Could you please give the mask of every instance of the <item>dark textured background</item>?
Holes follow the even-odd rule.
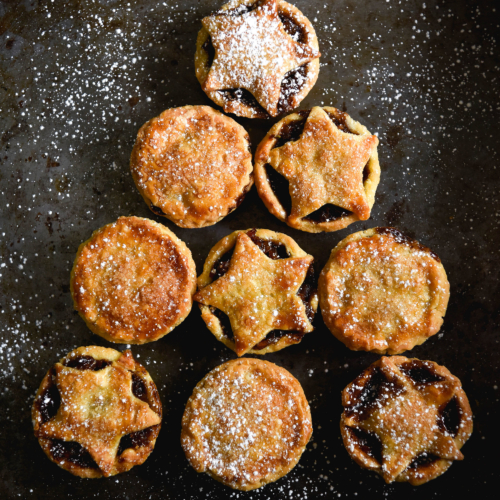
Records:
[[[498,188],[500,59],[497,41],[500,19],[493,2],[418,1],[296,0],[296,4],[310,19],[318,32],[322,65],[318,82],[301,106],[333,105],[345,110],[380,137],[381,181],[371,219],[336,233],[316,235],[292,230],[269,214],[253,189],[237,211],[212,228],[184,230],[151,214],[135,188],[127,164],[139,125],[167,108],[189,104],[210,104],[195,78],[193,63],[195,41],[201,18],[220,5],[217,1],[26,1],[0,1],[0,254],[1,404],[0,408],[1,498],[292,498],[381,498],[466,497],[488,491],[498,480],[499,317],[498,250],[500,245]],[[298,466],[284,479],[250,494],[235,493],[189,467],[179,444],[180,422],[185,403],[196,383],[213,367],[234,356],[207,331],[196,308],[182,325],[158,342],[132,348],[158,385],[166,414],[156,448],[145,464],[123,475],[103,480],[81,480],[56,467],[45,457],[33,435],[29,408],[43,375],[56,360],[79,345],[111,345],[90,332],[73,310],[69,289],[69,273],[77,247],[95,229],[129,213],[162,221],[190,246],[199,271],[211,246],[230,231],[256,226],[286,232],[316,258],[318,271],[325,263],[332,247],[347,234],[376,225],[394,225],[433,249],[442,259],[451,283],[451,299],[442,332],[407,354],[443,364],[461,379],[475,415],[474,433],[463,449],[465,457],[441,477],[417,489],[405,484],[385,485],[381,479],[354,464],[343,447],[338,427],[341,389],[378,356],[349,351],[327,331],[319,314],[315,322],[318,329],[298,345],[264,357],[290,370],[301,381],[312,408],[314,437]],[[238,119],[250,132],[255,147],[273,122]]]

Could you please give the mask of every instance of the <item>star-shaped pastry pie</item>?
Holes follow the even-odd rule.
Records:
[[[295,223],[328,203],[353,212],[363,221],[370,217],[370,205],[363,184],[363,170],[378,143],[377,137],[369,134],[358,135],[341,131],[332,121],[322,108],[314,107],[310,112],[299,140],[287,143],[279,148],[272,149],[269,156],[269,162],[275,170],[288,180],[292,205],[289,221]]]
[[[264,0],[256,9],[239,16],[224,14],[213,15],[203,19],[202,23],[210,35],[215,51],[215,58],[208,75],[203,85],[204,91],[211,91],[244,88],[250,92],[272,117],[277,115],[281,89],[281,83],[286,73],[320,56],[319,52],[305,44],[294,41],[285,31],[278,15],[277,0]]]
[[[235,341],[235,349],[239,357],[243,355],[259,342],[264,339],[269,332],[276,329],[309,332],[314,329],[308,321],[304,303],[297,294],[314,259],[310,256],[274,260],[266,256],[251,239],[248,235],[242,232],[238,234],[234,250],[227,273],[197,292],[194,299],[202,304],[214,306],[226,313],[229,318]]]
[[[152,410],[149,405],[133,395],[131,390],[132,382],[132,374],[127,368],[128,356],[125,354],[116,362],[98,371],[76,369],[59,363],[55,364],[55,372],[61,403],[56,416],[40,426],[38,437],[77,442],[89,452],[104,476],[109,476],[114,464],[121,437],[127,434],[145,429],[161,422],[161,417]]]
[[[451,461],[463,459],[463,455],[459,449],[470,433],[472,424],[467,421],[466,415],[470,410],[468,404],[458,411],[460,421],[455,432],[449,430],[444,422],[447,404],[462,391],[459,380],[451,375],[447,370],[432,363],[400,357],[384,357],[376,363],[377,367],[367,378],[362,375],[345,389],[343,395],[343,403],[346,408],[342,417],[341,426],[346,446],[352,455],[360,441],[351,441],[349,429],[360,429],[369,435],[377,437],[381,445],[380,456],[377,460],[374,453],[367,453],[374,458],[362,464],[380,473],[387,483],[397,480],[405,480],[404,475],[416,458],[425,455]],[[465,439],[456,435],[465,432],[467,426],[471,427]],[[360,456],[353,455],[360,462]],[[434,365],[440,372],[434,371]]]

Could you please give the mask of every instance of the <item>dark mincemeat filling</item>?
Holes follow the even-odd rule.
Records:
[[[68,461],[83,468],[98,469],[97,465],[88,452],[83,446],[76,442],[68,442],[51,438],[50,443],[50,452],[54,459],[58,461]],[[61,402],[60,395],[56,385],[52,384],[46,390],[38,400],[37,404],[41,417],[41,424],[45,423],[56,415]],[[121,455],[125,449],[142,447],[148,444],[155,430],[158,426],[154,426],[149,428],[126,435],[121,438],[117,455]],[[86,370],[99,371],[112,363],[105,360],[97,360],[90,356],[80,356],[63,361],[65,366],[82,370]],[[146,382],[140,377],[132,372],[132,392],[134,396],[148,404],[148,396]],[[52,370],[52,376],[56,373]]]
[[[346,427],[349,432],[352,440],[356,441],[357,445],[361,450],[363,452],[375,460],[382,465],[383,461],[382,448],[382,444],[379,438],[374,434],[363,430],[358,428]]]
[[[418,386],[423,386],[434,383],[443,381],[445,379],[436,373],[433,369],[432,365],[428,365],[428,364],[419,360],[414,360],[401,364],[399,367],[400,371],[413,381]]]
[[[285,76],[281,84],[281,90],[280,99],[278,105],[278,111],[280,114],[288,111],[292,109],[291,100],[302,88],[306,82],[307,64],[289,71]],[[249,107],[258,110],[263,117],[268,117],[267,112],[249,91],[242,88],[217,91],[222,95],[225,100],[236,100]],[[279,16],[285,31],[296,41],[302,43],[307,43],[309,36],[307,30],[299,24],[290,16],[283,12],[279,12]],[[234,9],[215,12],[219,15],[239,16],[247,13],[258,7],[259,1],[249,6],[242,5]],[[215,55],[215,49],[209,36],[202,46],[207,55],[207,67],[211,68]]]
[[[416,469],[428,466],[432,464],[440,458],[436,456],[435,455],[424,452],[423,452],[414,459],[410,464],[407,469]]]
[[[428,253],[430,254],[432,258],[438,262],[441,262],[439,257],[433,251],[421,244],[417,241],[405,235],[401,232],[395,228],[391,227],[377,227],[376,231],[378,234],[391,236],[399,243],[407,245],[416,250]]]
[[[395,379],[389,381],[379,367],[374,367],[370,375],[367,380],[363,380],[363,374],[357,379],[350,390],[350,396],[351,404],[344,409],[346,415],[361,421],[366,420],[370,415],[373,409],[385,401],[404,392],[404,386]]]
[[[263,239],[256,236],[256,230],[252,229],[246,233],[259,248],[270,258],[274,260],[286,258],[290,256],[284,244]],[[306,277],[297,294],[301,299],[305,305],[307,317],[311,323],[314,318],[314,312],[311,306],[312,297],[316,292],[314,270],[312,264],[308,270]],[[283,336],[287,336],[295,343],[299,342],[306,333],[292,330],[273,330],[260,342],[252,348],[256,350],[261,350],[270,345],[278,342]],[[227,252],[215,262],[209,277],[213,280],[217,279],[227,273],[234,248]],[[229,340],[234,341],[234,337],[228,316],[222,311],[210,305],[210,310],[218,319],[223,333]]]
[[[289,191],[289,183],[286,178],[277,172],[268,162],[265,166],[268,182],[272,190],[288,216],[291,212],[292,205],[291,198]],[[278,148],[289,142],[295,141],[299,139],[303,131],[308,116],[311,111],[302,111],[297,114],[301,115],[301,119],[292,121],[284,125],[280,130],[273,148]],[[302,219],[316,223],[331,222],[352,215],[352,212],[343,208],[330,204],[326,204]],[[332,113],[327,111],[328,116],[339,129],[346,133],[352,133],[346,124],[346,120],[347,114],[339,111],[337,116]],[[363,171],[363,184],[369,176],[368,162]]]
[[[456,437],[459,431],[462,420],[463,411],[456,396],[455,396],[442,406],[439,410],[440,417],[438,421],[438,425],[440,429],[446,432],[453,437]]]
[[[156,214],[161,216],[165,216],[166,215],[162,210],[162,209],[156,206],[152,203],[150,203],[150,209]]]

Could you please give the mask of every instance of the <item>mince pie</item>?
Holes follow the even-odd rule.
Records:
[[[291,227],[309,232],[335,231],[344,228],[355,221],[368,219],[374,202],[376,189],[380,178],[380,169],[377,153],[378,139],[363,126],[344,113],[332,107],[315,107],[308,111],[301,111],[286,117],[274,125],[259,145],[255,157],[255,180],[259,195],[270,212]]]
[[[77,348],[53,366],[45,376],[36,395],[32,410],[32,416],[35,434],[42,448],[50,459],[64,469],[78,476],[88,478],[108,477],[128,470],[146,460],[154,448],[162,421],[162,407],[156,386],[145,368],[135,361],[130,350],[121,353],[113,349],[94,346]]]
[[[212,370],[196,387],[187,403],[182,422],[181,443],[187,458],[197,472],[206,472],[215,479],[232,488],[245,491],[252,490],[279,479],[289,472],[298,462],[312,434],[312,424],[309,406],[300,383],[286,370],[272,363],[255,359],[245,358],[226,362]]]
[[[241,356],[247,353],[260,354],[277,351],[289,345],[299,343],[304,335],[313,330],[312,322],[317,309],[318,301],[312,257],[303,251],[294,240],[284,234],[262,229],[236,231],[219,241],[211,250],[205,263],[203,272],[198,279],[198,291],[194,298],[200,305],[203,319],[209,329],[221,342]]]
[[[333,249],[329,260],[321,273],[319,281],[319,297],[323,318],[330,331],[350,349],[369,351],[381,354],[397,354],[421,344],[429,337],[437,333],[442,325],[449,298],[449,283],[443,266],[438,256],[429,249],[393,228],[376,228],[355,233],[344,239]]]
[[[155,214],[166,217],[182,228],[195,228],[213,225],[238,207],[253,184],[253,170],[249,136],[243,127],[230,118],[207,106],[186,106],[167,110],[141,127],[131,156],[130,167],[136,185],[148,206]]]
[[[196,289],[196,269],[190,251],[185,244],[164,226],[148,219],[133,217],[120,217],[115,223],[109,224],[95,231],[90,239],[80,245],[71,274],[71,291],[76,309],[93,332],[112,342],[138,344],[154,341],[167,334],[185,319],[192,307],[192,297]]]
[[[415,486],[435,478],[447,470],[453,462],[464,458],[460,450],[471,434],[473,425],[470,406],[459,379],[451,374],[446,368],[431,361],[422,361],[401,356],[381,357],[344,389],[342,395],[343,413],[341,419],[341,431],[345,447],[353,459],[360,465],[381,475],[388,484],[394,481],[406,481]]]
[[[309,92],[317,79],[319,71],[319,58],[318,43],[314,29],[307,18],[294,6],[282,0],[231,0],[216,12],[202,20],[203,26],[198,35],[195,59],[196,75],[205,93],[226,111],[248,118],[266,118],[295,109]]]

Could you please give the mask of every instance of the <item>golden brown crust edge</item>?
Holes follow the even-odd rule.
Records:
[[[205,472],[218,481],[231,488],[243,491],[250,491],[280,479],[296,466],[312,435],[312,423],[309,405],[299,381],[286,370],[270,362],[252,358],[242,358],[235,360],[231,360],[217,367],[206,375],[197,385],[187,403],[182,422],[181,443],[187,458],[192,467],[198,472]],[[253,473],[250,480],[243,479],[239,470],[231,477],[226,477],[212,467],[208,455],[209,451],[203,445],[198,427],[195,422],[196,418],[200,415],[200,405],[197,397],[202,393],[209,394],[211,386],[216,385],[215,390],[219,390],[221,384],[216,382],[217,376],[232,375],[236,376],[243,373],[252,371],[259,373],[273,390],[277,388],[286,392],[288,399],[293,399],[295,413],[294,418],[295,425],[294,432],[297,440],[293,447],[287,455],[288,459],[280,461],[271,473],[268,466],[260,469],[258,474]],[[280,422],[287,421],[282,411]],[[276,414],[272,415],[277,418],[279,409],[283,409],[284,405],[276,410]],[[250,427],[254,420],[249,420]],[[269,434],[274,437],[274,432]]]
[[[346,336],[344,330],[338,327],[335,316],[330,313],[329,298],[330,294],[329,285],[331,269],[335,262],[337,254],[349,244],[365,238],[369,238],[379,235],[378,230],[385,228],[374,228],[356,233],[350,235],[337,244],[332,251],[329,259],[320,274],[318,284],[319,302],[324,322],[334,336],[352,350],[361,350],[373,352],[379,354],[399,354],[421,344],[440,330],[449,300],[449,292],[450,286],[443,265],[432,257],[429,249],[412,240],[422,250],[429,252],[429,261],[433,264],[431,277],[433,289],[435,290],[426,319],[426,329],[415,335],[399,341],[382,349],[378,348],[367,335],[361,335]]]
[[[255,155],[254,170],[256,187],[259,195],[269,212],[292,228],[312,233],[329,232],[340,230],[361,219],[354,214],[329,222],[316,223],[303,219],[295,221],[289,217],[270,186],[265,167],[269,160],[270,153],[276,143],[279,132],[283,126],[301,118],[299,114],[295,113],[287,116],[278,122],[272,127],[258,146]],[[370,211],[374,204],[376,190],[380,181],[380,167],[377,149],[375,149],[367,164],[368,176],[363,183]],[[367,128],[346,114],[346,126],[353,132],[358,135],[370,134]],[[325,106],[321,108],[334,114],[339,111],[333,107]]]
[[[216,261],[235,246],[237,235],[243,232],[247,233],[250,229],[244,230],[237,230],[222,239],[213,246],[208,255],[205,261],[202,274],[198,278],[198,289],[203,288],[213,281],[210,277],[210,273]],[[221,327],[219,319],[212,313],[209,306],[199,303],[202,318],[207,327],[216,338],[232,351],[236,352],[235,343],[225,335]],[[292,238],[283,233],[279,233],[265,229],[258,229],[255,235],[263,239],[278,241],[284,243],[291,257],[303,257],[308,256]],[[279,351],[295,343],[286,336],[283,336],[278,342],[269,345],[263,349],[259,350],[251,349],[247,353],[261,355]],[[318,308],[318,298],[316,293],[311,302],[311,306],[315,314]]]
[[[129,350],[122,353],[113,349],[96,346],[86,346],[75,349],[58,361],[62,364],[65,360],[80,356],[92,356],[95,360],[118,361],[123,355],[127,355],[127,365],[133,364],[130,368],[145,384],[148,402],[153,410],[162,418],[162,406],[157,387],[146,369],[132,357]],[[54,367],[51,367],[42,380],[34,399],[31,412],[34,433],[37,438],[42,449],[48,458],[58,466],[79,477],[86,478],[100,478],[104,476],[99,469],[84,468],[69,461],[56,461],[51,452],[51,440],[38,435],[42,420],[37,405],[41,397],[50,386],[55,385],[51,379],[53,375]],[[136,450],[127,450],[127,459],[120,461],[116,460],[114,468],[109,475],[112,476],[129,470],[133,467],[144,463],[154,449],[161,426],[161,421],[154,429],[146,446],[142,446]]]
[[[207,96],[227,113],[232,113],[238,116],[248,118],[258,118],[262,119],[269,118],[269,114],[262,108],[257,108],[236,100],[228,100],[223,97],[219,91],[206,91]],[[197,37],[195,59],[195,66],[196,76],[202,88],[208,75],[209,71],[207,64],[208,59],[205,50],[202,48],[209,36],[208,32],[203,26]],[[312,48],[319,50],[318,40],[314,28],[310,22],[299,9],[285,1],[279,0],[278,5],[279,10],[287,14],[298,21],[302,25],[307,32],[309,39],[308,45]],[[290,110],[295,109],[307,95],[315,84],[319,74],[320,65],[318,57],[307,64],[307,82],[298,93],[293,96],[287,109]],[[219,10],[227,10],[230,8],[234,8],[241,4],[253,4],[256,0],[239,0],[226,3]]]
[[[75,309],[92,332],[113,343],[141,344],[157,340],[169,333],[185,319],[191,311],[194,293],[196,292],[196,267],[190,251],[184,242],[166,227],[149,219],[136,217],[120,217],[116,222],[108,224],[94,231],[89,239],[80,244],[75,258],[70,277],[70,289]],[[81,255],[90,243],[101,236],[106,230],[121,221],[129,221],[150,227],[161,236],[169,239],[178,251],[185,267],[184,276],[180,286],[183,290],[182,300],[178,301],[175,321],[162,330],[158,330],[154,335],[142,335],[138,337],[134,337],[130,334],[125,337],[119,337],[113,328],[103,327],[98,315],[96,320],[91,320],[85,313],[85,303],[76,290],[80,265],[79,263]]]

